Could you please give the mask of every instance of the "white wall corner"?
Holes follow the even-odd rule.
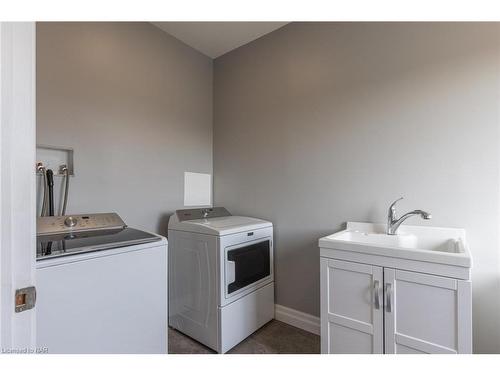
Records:
[[[301,329],[307,331],[316,335],[320,335],[320,318],[316,316],[312,315],[296,310],[277,304],[275,304],[275,319]]]

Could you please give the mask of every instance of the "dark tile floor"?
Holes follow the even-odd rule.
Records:
[[[229,351],[228,354],[314,354],[320,353],[320,337],[311,333],[305,331],[281,322],[273,320],[254,333]],[[169,353],[176,354],[212,354],[216,352],[177,331],[169,328],[169,335],[168,339]]]

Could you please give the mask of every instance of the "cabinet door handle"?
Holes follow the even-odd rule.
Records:
[[[375,279],[373,288],[374,298],[374,304],[376,310],[380,309],[380,283],[377,279],[376,281]]]
[[[386,297],[386,310],[389,314],[392,310],[392,286],[390,283],[386,283],[385,291]]]

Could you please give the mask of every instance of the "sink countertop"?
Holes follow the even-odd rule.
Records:
[[[443,228],[437,227],[401,225],[396,235],[386,235],[386,224],[352,222],[348,222],[345,230],[333,234],[319,239],[319,247],[323,249],[333,249],[359,253],[426,262],[469,268],[472,266],[472,258],[468,246],[464,229],[454,228]]]

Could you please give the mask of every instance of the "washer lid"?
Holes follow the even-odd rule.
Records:
[[[221,236],[242,232],[245,232],[272,226],[271,222],[255,218],[239,216],[228,216],[191,220],[180,221],[178,216],[175,214],[171,216],[169,223],[169,230],[175,230]]]
[[[37,236],[37,252],[36,257],[38,262],[39,260],[91,252],[111,249],[153,242],[162,240],[160,236],[132,228],[124,228],[122,229],[116,229],[89,231],[81,231],[67,234],[65,233]]]

